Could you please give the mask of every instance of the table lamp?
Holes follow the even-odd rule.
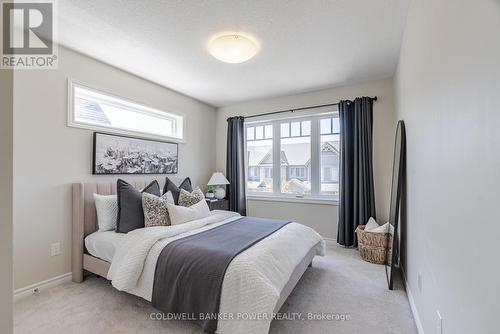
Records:
[[[226,194],[224,185],[230,184],[229,182],[224,175],[220,172],[215,172],[211,177],[207,185],[212,186],[216,186],[215,191],[215,197],[218,199],[222,199],[224,198]]]

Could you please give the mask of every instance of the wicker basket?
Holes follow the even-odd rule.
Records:
[[[358,248],[361,258],[369,262],[377,264],[390,264],[392,255],[392,236],[388,233],[374,233],[365,231],[365,225],[359,225],[356,230],[358,241]],[[387,251],[388,244],[390,249],[389,252],[389,257]]]

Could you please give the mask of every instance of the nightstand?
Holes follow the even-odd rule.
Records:
[[[210,210],[222,210],[229,211],[229,201],[226,199],[221,199],[223,200],[211,201],[207,200],[207,204],[208,204]]]

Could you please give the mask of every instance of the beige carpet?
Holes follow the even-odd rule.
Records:
[[[326,257],[316,257],[313,263],[313,267],[308,269],[280,312],[317,313],[347,315],[347,320],[276,320],[272,322],[270,333],[371,333],[417,333],[405,292],[400,281],[393,292],[387,289],[384,267],[364,262],[360,259],[356,250],[343,248],[332,244],[328,246]],[[142,299],[116,290],[103,278],[89,277],[83,284],[67,283],[20,300],[15,305],[15,333],[156,333],[203,333],[198,327],[187,322],[175,321],[150,321],[150,313],[155,311],[148,302]]]

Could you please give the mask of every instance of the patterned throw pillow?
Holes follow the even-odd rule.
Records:
[[[162,226],[166,226],[171,225],[170,219],[167,207],[167,203],[174,204],[174,200],[171,192],[169,191],[160,197],[147,193],[143,193],[142,203],[144,214],[145,227]]]
[[[189,207],[205,199],[204,195],[200,188],[198,187],[195,189],[190,193],[187,191],[183,189],[181,189],[178,203],[180,206]]]

